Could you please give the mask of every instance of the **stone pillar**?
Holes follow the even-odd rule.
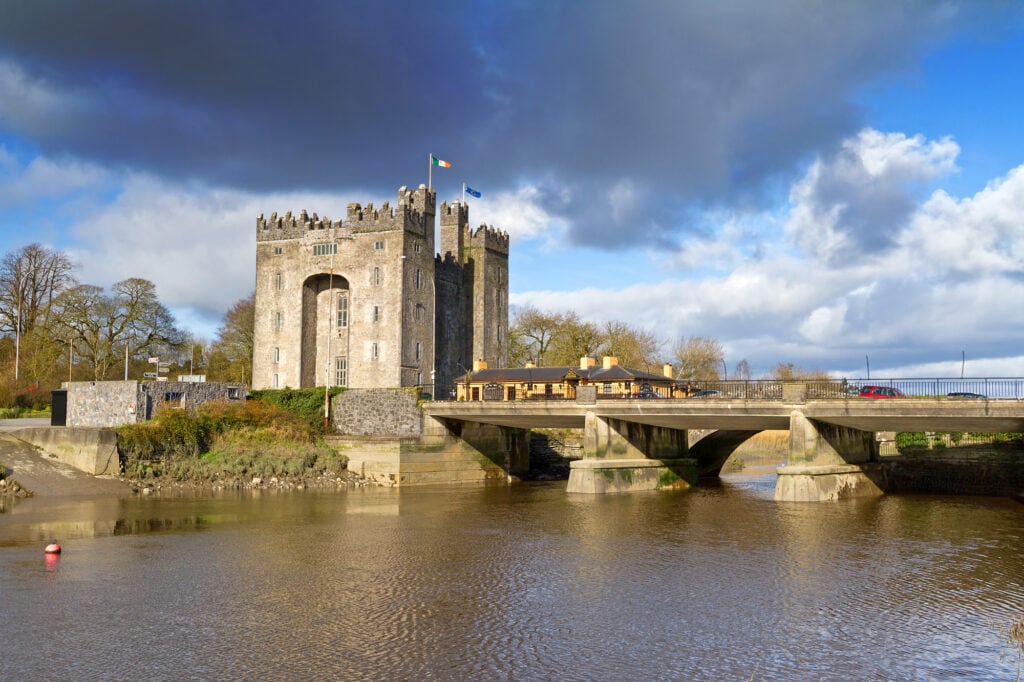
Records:
[[[567,492],[595,493],[626,492],[667,488],[686,488],[696,482],[696,462],[688,457],[687,431],[672,429],[601,417],[591,412],[586,412],[583,445],[583,459],[571,463]]]
[[[798,410],[791,412],[790,435],[790,452],[787,466],[779,468],[775,494],[776,501],[830,501],[847,498],[881,495],[882,491],[876,481],[880,480],[880,467],[877,463],[878,448],[873,433],[811,420]]]

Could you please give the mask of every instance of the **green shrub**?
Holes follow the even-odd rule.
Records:
[[[909,449],[928,449],[928,440],[925,432],[898,432],[895,439],[896,445],[900,452]]]
[[[141,478],[164,476],[180,481],[257,476],[296,476],[340,472],[345,468],[348,459],[316,439],[320,429],[314,427],[298,412],[259,399],[242,402],[216,402],[204,404],[191,413],[176,409],[162,410],[152,421],[117,428],[118,446],[127,475]]]
[[[296,389],[279,389],[255,391],[249,394],[251,399],[277,406],[301,416],[315,432],[323,431],[325,392],[324,388]],[[341,393],[345,389],[333,386],[330,390],[330,398],[333,402],[334,397]]]

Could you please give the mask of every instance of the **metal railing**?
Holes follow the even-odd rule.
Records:
[[[656,400],[663,399],[686,400],[797,400],[870,399],[863,393],[865,388],[874,386],[895,389],[897,398],[949,400],[1024,400],[1024,378],[1007,377],[1003,378],[898,378],[878,379],[786,380],[677,381],[672,387],[656,386],[651,390],[605,393],[599,388],[596,396],[598,400]],[[555,390],[545,394],[539,393],[516,396],[516,401],[560,401],[575,400],[576,392]],[[445,400],[446,397],[434,395],[433,400]],[[504,400],[496,394],[487,399]],[[480,399],[485,399],[481,390]]]

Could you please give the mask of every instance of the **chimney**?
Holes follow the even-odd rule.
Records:
[[[618,358],[613,356],[604,356],[603,359],[603,369],[608,369],[614,366],[618,366]]]
[[[592,357],[585,356],[580,358],[580,363],[579,368],[585,370],[594,367],[596,363],[596,359]]]
[[[476,372],[482,370],[487,369],[487,362],[481,359],[473,361],[473,371]]]
[[[673,378],[674,374],[672,365],[666,362],[663,366],[663,375],[671,380]]]

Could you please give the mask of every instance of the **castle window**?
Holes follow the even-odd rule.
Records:
[[[420,360],[421,356],[421,342],[417,341],[415,345],[415,358],[417,361]]]
[[[418,385],[422,386],[422,372],[417,372],[416,379],[417,386]]]
[[[274,314],[274,331],[281,331],[283,326],[283,317],[282,312],[276,311]]]
[[[380,306],[374,305],[372,309],[372,321],[375,323],[380,321]]]
[[[271,387],[277,389],[275,388],[279,388],[279,376],[276,372],[272,376],[272,378]]]
[[[421,244],[417,242],[413,245],[413,249],[415,253],[420,253],[421,251]]]
[[[277,246],[273,247],[273,255],[282,255],[283,250],[281,246]]]
[[[378,240],[374,242],[374,250],[384,250],[385,248],[385,242],[382,240]]]
[[[501,326],[498,326],[497,331],[497,341],[500,343],[502,340],[502,330]]]
[[[422,274],[422,269],[417,268],[415,272],[415,288],[418,289],[422,288],[423,279]]]
[[[337,243],[319,243],[313,245],[313,255],[315,256],[332,255],[337,253]]]
[[[275,276],[275,280],[274,285],[276,290],[281,290],[283,287],[283,273],[277,272]]]
[[[375,360],[379,358],[379,348],[377,342],[373,342],[371,345],[371,359]]]
[[[372,284],[375,286],[380,286],[382,283],[382,276],[380,267],[374,267],[372,277]]]
[[[340,386],[347,386],[347,359],[342,357],[337,357],[335,360],[335,385]]]
[[[280,362],[280,348],[275,346],[272,350],[272,362],[276,363]]]
[[[421,304],[414,304],[414,320],[418,322],[422,320],[424,306]]]
[[[347,327],[348,321],[348,295],[341,295],[337,301],[337,325],[339,328],[343,328]]]

